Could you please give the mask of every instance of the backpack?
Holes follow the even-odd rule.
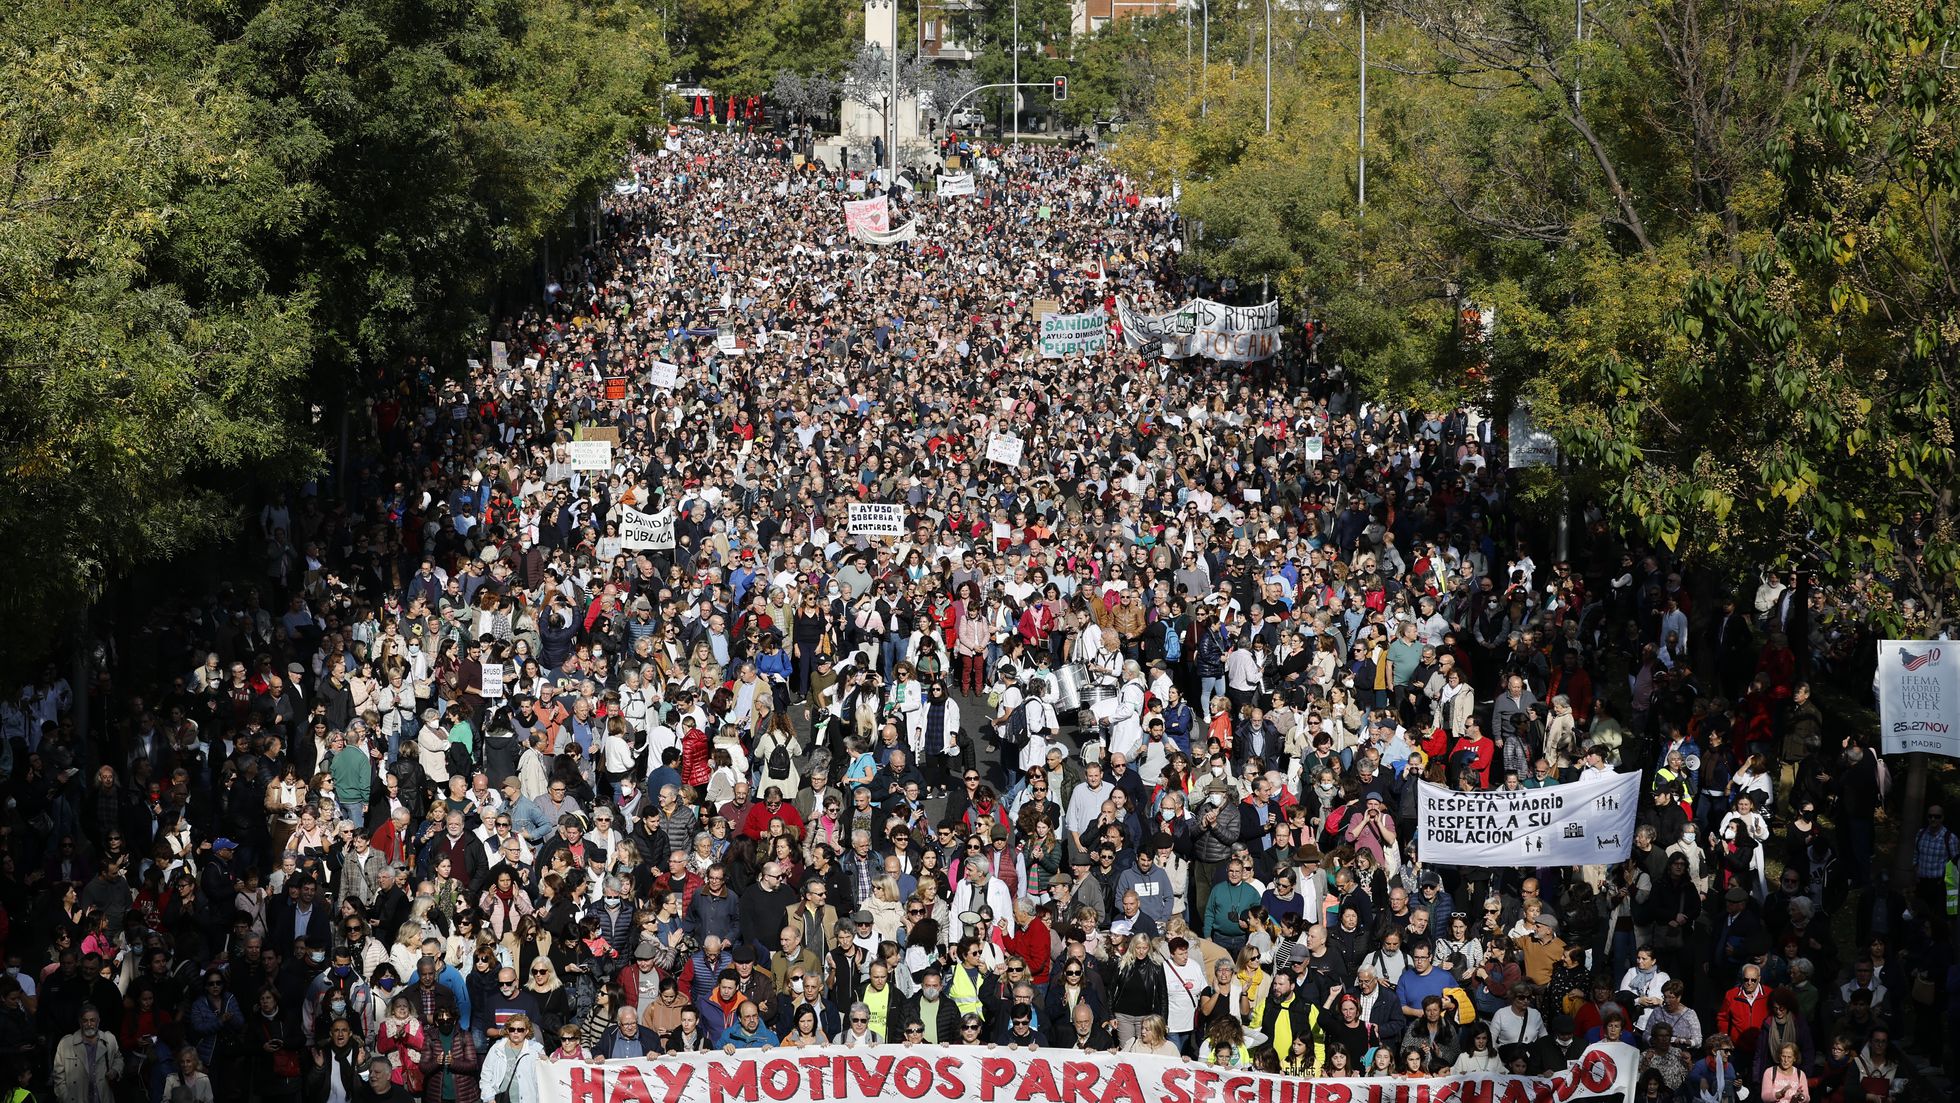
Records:
[[[1174,663],[1181,660],[1182,648],[1181,635],[1175,622],[1171,622],[1166,625],[1163,642],[1163,656],[1166,661]]]
[[[1002,723],[999,737],[1004,746],[1019,747],[1025,744],[1028,725],[1027,720],[1027,713],[1033,698],[1024,698],[1021,704],[1016,707]]]
[[[766,764],[766,773],[769,778],[777,780],[787,779],[792,773],[792,760],[785,743],[778,741],[768,757]]]

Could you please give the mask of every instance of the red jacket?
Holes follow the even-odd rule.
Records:
[[[1009,953],[1021,958],[1027,964],[1030,981],[1037,985],[1047,984],[1051,969],[1051,931],[1040,918],[1035,918],[1025,927],[1005,938],[1005,948]]]
[[[1769,991],[1759,984],[1754,999],[1745,998],[1740,987],[1732,988],[1724,997],[1716,1017],[1716,1031],[1729,1035],[1739,1053],[1755,1053],[1760,1031],[1770,1015]]]

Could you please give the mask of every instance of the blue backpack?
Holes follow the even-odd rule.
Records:
[[[1167,623],[1164,635],[1163,651],[1165,660],[1169,662],[1178,662],[1181,658],[1182,647],[1181,636],[1175,621]]]

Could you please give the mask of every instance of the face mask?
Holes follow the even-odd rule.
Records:
[[[314,952],[309,955],[309,960],[316,965],[324,962],[326,956],[324,952]]]
[[[338,999],[332,1002],[332,1008],[335,1013],[342,1013],[346,1011],[348,1005],[346,1001]]]
[[[937,1001],[940,997],[942,991],[938,988],[926,987],[922,989],[923,998],[929,1001]]]
[[[334,976],[343,978],[351,975],[352,971],[351,966],[336,966],[332,971]]]
[[[394,989],[398,982],[395,978],[383,978],[379,983],[381,988],[385,991],[390,991]]]
[[[1213,766],[1211,769],[1212,776],[1216,778],[1222,778],[1226,772],[1222,766]]]

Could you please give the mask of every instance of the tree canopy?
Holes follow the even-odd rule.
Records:
[[[529,261],[540,239],[617,172],[618,157],[637,128],[653,120],[666,57],[653,14],[634,3],[573,4],[566,0],[477,0],[459,5],[407,0],[222,0],[200,3],[60,0],[12,8],[0,21],[0,140],[9,190],[0,207],[0,463],[10,491],[0,497],[0,532],[16,568],[1,603],[25,652],[133,564],[181,553],[230,529],[252,489],[321,469],[313,403],[336,404],[355,389],[358,369],[414,354],[452,356],[480,329],[496,279]]]
[[[1182,187],[1184,214],[1205,227],[1191,256],[1214,274],[1270,279],[1290,305],[1329,324],[1342,363],[1388,400],[1479,405],[1497,416],[1522,401],[1564,447],[1565,469],[1531,473],[1541,499],[1567,487],[1631,535],[1732,572],[1756,563],[1806,569],[1838,583],[1874,582],[1896,624],[1925,626],[1960,609],[1952,408],[1960,324],[1952,208],[1960,177],[1955,125],[1960,4],[1899,5],[1818,0],[1659,0],[1586,6],[1583,26],[1563,0],[1463,4],[1454,0],[1382,0],[1368,5],[1366,209],[1358,190],[1359,28],[1355,11],[1275,11],[1274,129],[1264,133],[1263,15],[1213,16],[1210,75],[1201,88],[1177,37],[1124,27],[1094,50],[1149,52],[1125,91],[1148,85],[1145,125],[1126,134],[1115,156],[1151,191]],[[1495,318],[1487,344],[1461,341],[1457,317],[1466,304]]]

